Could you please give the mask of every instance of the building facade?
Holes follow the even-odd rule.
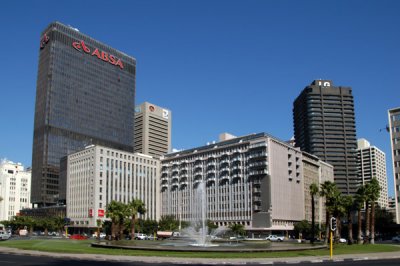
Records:
[[[140,153],[159,157],[171,151],[171,132],[172,114],[170,110],[163,108],[147,102],[145,102],[135,107],[135,130],[134,139],[135,143],[134,147],[134,151]]]
[[[302,158],[302,154],[299,149],[295,148],[264,133],[260,133],[225,140],[205,146],[166,155],[162,158],[161,181],[161,215],[174,215],[177,219],[190,222],[196,221],[197,217],[192,214],[199,212],[198,196],[199,190],[205,183],[205,204],[199,207],[205,207],[206,219],[210,220],[219,226],[226,227],[232,224],[243,224],[247,231],[262,232],[279,230],[284,231],[292,230],[295,222],[304,219],[304,192]]]
[[[312,223],[312,197],[310,191],[310,187],[313,183],[317,185],[320,190],[322,184],[326,181],[334,182],[334,173],[333,166],[322,161],[317,157],[313,155],[303,152],[303,172],[304,186],[305,208],[305,215],[304,219]],[[315,222],[321,225],[325,222],[326,215],[325,198],[319,196],[318,192],[314,197],[315,217]]]
[[[83,150],[74,153],[68,156],[66,165],[67,179],[67,217],[71,220],[70,226],[76,228],[95,228],[97,225],[96,220],[106,220],[107,204],[114,200],[119,202],[128,203],[134,199],[140,199],[144,202],[146,210],[145,214],[139,217],[145,219],[159,220],[160,206],[160,188],[159,181],[160,161],[150,156],[136,153],[132,153],[96,145],[91,145]]]
[[[14,216],[19,215],[21,209],[30,208],[30,198],[31,176],[31,172],[30,168],[26,169],[20,163],[16,163],[9,161],[4,160],[0,162],[0,196],[2,199],[0,202],[0,221],[5,220],[11,220]]]
[[[369,142],[365,139],[359,139],[357,142],[358,147],[357,151],[357,155],[358,175],[361,180],[363,185],[371,181],[372,178],[376,178],[378,182],[381,189],[379,198],[377,202],[381,208],[388,209],[388,192],[387,179],[386,162],[386,158],[385,153],[380,150],[375,146],[371,146]]]
[[[392,153],[392,160],[394,180],[393,179],[394,184],[396,216],[396,223],[399,224],[400,222],[400,107],[398,108],[390,109],[388,112],[389,126],[390,138]]]
[[[59,179],[60,159],[68,154],[82,149],[89,144],[96,144],[133,152],[134,113],[136,64],[135,59],[80,32],[76,29],[54,21],[42,33],[40,45],[35,111],[32,159],[32,203],[38,206],[46,206],[65,200],[65,180]]]
[[[356,130],[353,95],[350,87],[334,87],[331,80],[315,80],[301,92],[294,102],[293,110],[295,143],[300,149],[316,156],[322,160],[334,166],[334,179],[337,186],[343,194],[355,194],[361,182],[357,175],[357,153]]]

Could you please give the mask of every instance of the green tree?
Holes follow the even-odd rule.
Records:
[[[143,215],[146,211],[145,205],[143,201],[139,199],[134,199],[127,205],[127,209],[130,214],[131,218],[131,239],[134,240],[136,215],[137,216],[139,214]]]
[[[374,176],[369,183],[369,185],[367,188],[367,196],[371,205],[370,229],[370,242],[371,244],[375,244],[375,208],[376,202],[379,198],[381,189],[378,181]]]
[[[383,237],[390,235],[392,233],[388,230],[395,224],[394,220],[395,218],[393,213],[385,209],[380,208],[378,204],[375,213],[375,229],[377,233]]]
[[[161,217],[159,223],[158,222],[160,231],[176,231],[179,227],[179,221],[172,215],[164,215],[162,216]]]
[[[50,217],[45,217],[38,219],[38,226],[42,228],[44,231],[44,235],[47,236],[48,236],[48,231],[53,229],[54,227],[54,219],[53,219]]]
[[[311,234],[311,227],[312,227],[308,221],[307,220],[303,220],[294,224],[294,229],[296,236],[297,234],[299,239],[305,238],[308,238]]]
[[[112,239],[117,239],[117,234],[118,236],[122,235],[124,219],[127,217],[127,209],[126,205],[121,202],[120,202],[113,200],[106,207],[106,217],[110,218],[112,223],[111,226],[111,233]]]
[[[212,234],[212,232],[218,228],[218,224],[217,226],[213,221],[209,220],[207,220],[207,222],[208,234]]]
[[[312,183],[309,188],[310,190],[311,199],[312,213],[312,217],[311,234],[311,244],[315,243],[314,242],[315,234],[315,198],[318,194],[319,192],[319,188],[317,184],[316,183]]]
[[[64,218],[58,217],[59,216],[51,218],[53,219],[53,229],[59,233],[60,233],[61,236],[61,234],[65,224]]]
[[[229,228],[235,236],[244,236],[246,232],[244,228],[244,225],[240,224],[232,224],[228,226],[230,227]]]
[[[143,227],[142,229],[143,233],[147,234],[148,235],[153,235],[157,233],[158,227],[158,222],[155,220],[147,219],[143,221]]]

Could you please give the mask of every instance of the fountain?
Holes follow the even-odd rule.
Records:
[[[115,246],[107,242],[105,243],[92,243],[92,245],[97,247],[133,249],[148,250],[183,251],[194,251],[213,252],[217,251],[222,252],[227,252],[244,251],[251,252],[272,250],[271,247],[271,242],[266,240],[256,241],[243,241],[222,239],[217,242],[219,243],[211,243],[211,237],[208,237],[208,227],[206,223],[207,217],[207,203],[206,186],[204,181],[199,182],[194,194],[194,200],[195,206],[193,207],[192,218],[192,224],[190,227],[186,228],[181,231],[181,236],[175,237],[169,240],[157,241],[141,241],[137,242],[133,245],[117,245]],[[276,247],[272,249],[278,251],[293,249],[293,247],[288,247],[287,243],[274,243],[274,245],[282,246],[282,249]],[[224,228],[215,230],[213,234],[218,234],[227,229]],[[296,250],[309,249],[310,247],[295,247]],[[320,248],[324,248],[324,246],[319,247],[311,247],[313,249]]]
[[[193,246],[202,247],[206,247],[219,246],[211,243],[210,239],[207,238],[208,232],[208,227],[206,223],[207,215],[206,187],[204,181],[201,181],[198,185],[194,195],[194,201],[195,206],[192,214],[192,218],[195,222],[190,227],[183,230],[183,234],[188,236],[191,239],[196,242],[189,245]],[[198,231],[195,229],[198,228]]]

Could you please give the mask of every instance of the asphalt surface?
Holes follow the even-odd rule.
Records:
[[[399,266],[400,264],[400,252],[386,252],[378,253],[358,254],[334,255],[331,261],[329,256],[307,256],[288,258],[266,258],[226,259],[188,258],[162,257],[132,256],[121,256],[97,254],[67,254],[44,252],[29,250],[23,250],[5,247],[0,247],[0,253],[7,254],[16,254],[32,256],[38,256],[62,259],[75,260],[101,261],[114,262],[131,262],[151,264],[203,264],[209,265],[228,264],[236,265],[241,264],[284,264],[307,263],[319,263],[330,262],[353,261],[376,260],[399,260]]]

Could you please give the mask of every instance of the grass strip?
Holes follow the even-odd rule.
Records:
[[[0,242],[0,246],[10,247],[19,249],[61,253],[86,254],[124,255],[129,256],[143,256],[166,257],[198,258],[271,258],[310,256],[329,256],[329,249],[315,250],[267,252],[194,252],[166,251],[129,250],[96,248],[89,246],[94,240],[65,240],[42,239],[38,240],[11,240]],[[400,251],[400,247],[388,244],[368,245],[352,245],[340,244],[335,246],[334,251],[334,255],[349,254],[353,254],[372,253]]]

